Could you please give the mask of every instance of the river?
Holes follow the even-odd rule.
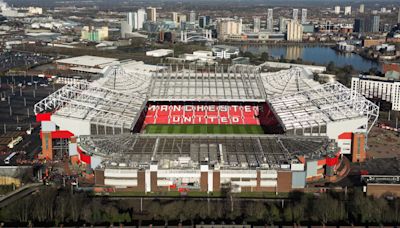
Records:
[[[283,55],[284,59],[295,60],[299,58],[306,62],[310,63],[314,63],[317,65],[327,65],[330,61],[334,62],[336,66],[342,67],[346,65],[352,65],[355,70],[360,71],[367,71],[373,67],[380,69],[380,64],[374,61],[366,59],[356,54],[350,53],[341,53],[334,50],[330,47],[326,46],[285,46],[263,45],[243,45],[239,47],[244,52],[248,51],[256,55],[260,55],[261,53],[266,52],[274,58],[279,59]]]

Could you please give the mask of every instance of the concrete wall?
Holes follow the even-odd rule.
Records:
[[[359,130],[364,125],[368,124],[368,118],[366,117],[361,117],[356,119],[355,119],[332,122],[327,124],[327,136],[331,139],[338,140],[338,136],[343,133],[346,132],[366,132],[366,129]]]
[[[59,130],[67,130],[74,134],[75,136],[84,135],[90,135],[90,122],[86,120],[75,119],[68,117],[61,116],[54,114],[56,115],[52,115],[51,119],[59,128]]]

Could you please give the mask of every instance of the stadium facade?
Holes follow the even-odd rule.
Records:
[[[261,72],[258,68],[249,66],[217,67],[210,69],[176,66],[162,67],[152,72],[144,70],[147,66],[131,68],[121,65],[113,65],[105,69],[104,77],[92,82],[78,81],[68,84],[35,105],[35,113],[42,126],[42,159],[54,159],[61,154],[56,148],[68,146],[68,154],[73,162],[85,165],[95,170],[96,185],[130,189],[143,192],[166,191],[198,191],[215,192],[228,187],[235,191],[261,191],[284,192],[305,187],[308,182],[324,179],[332,181],[345,172],[342,154],[352,154],[353,161],[365,160],[365,138],[378,117],[379,108],[359,94],[336,82],[321,85],[313,80],[313,74],[305,68],[293,68],[276,72]],[[242,134],[234,128],[230,134],[225,134],[223,126],[237,126],[258,126],[266,134]],[[169,134],[147,134],[146,129],[150,126],[167,125]],[[216,134],[193,134],[204,126],[216,126]],[[191,134],[175,134],[173,126],[188,126]]]

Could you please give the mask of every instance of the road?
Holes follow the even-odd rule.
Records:
[[[0,198],[0,208],[4,207],[15,201],[20,199],[24,197],[29,195],[35,191],[41,186],[44,184],[40,183],[34,183],[32,184],[28,184],[16,190],[5,195]]]

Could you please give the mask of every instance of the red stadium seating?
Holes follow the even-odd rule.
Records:
[[[259,114],[259,105],[150,105],[146,114],[144,125],[153,124],[229,124],[240,125],[238,124],[247,125],[260,125]]]

